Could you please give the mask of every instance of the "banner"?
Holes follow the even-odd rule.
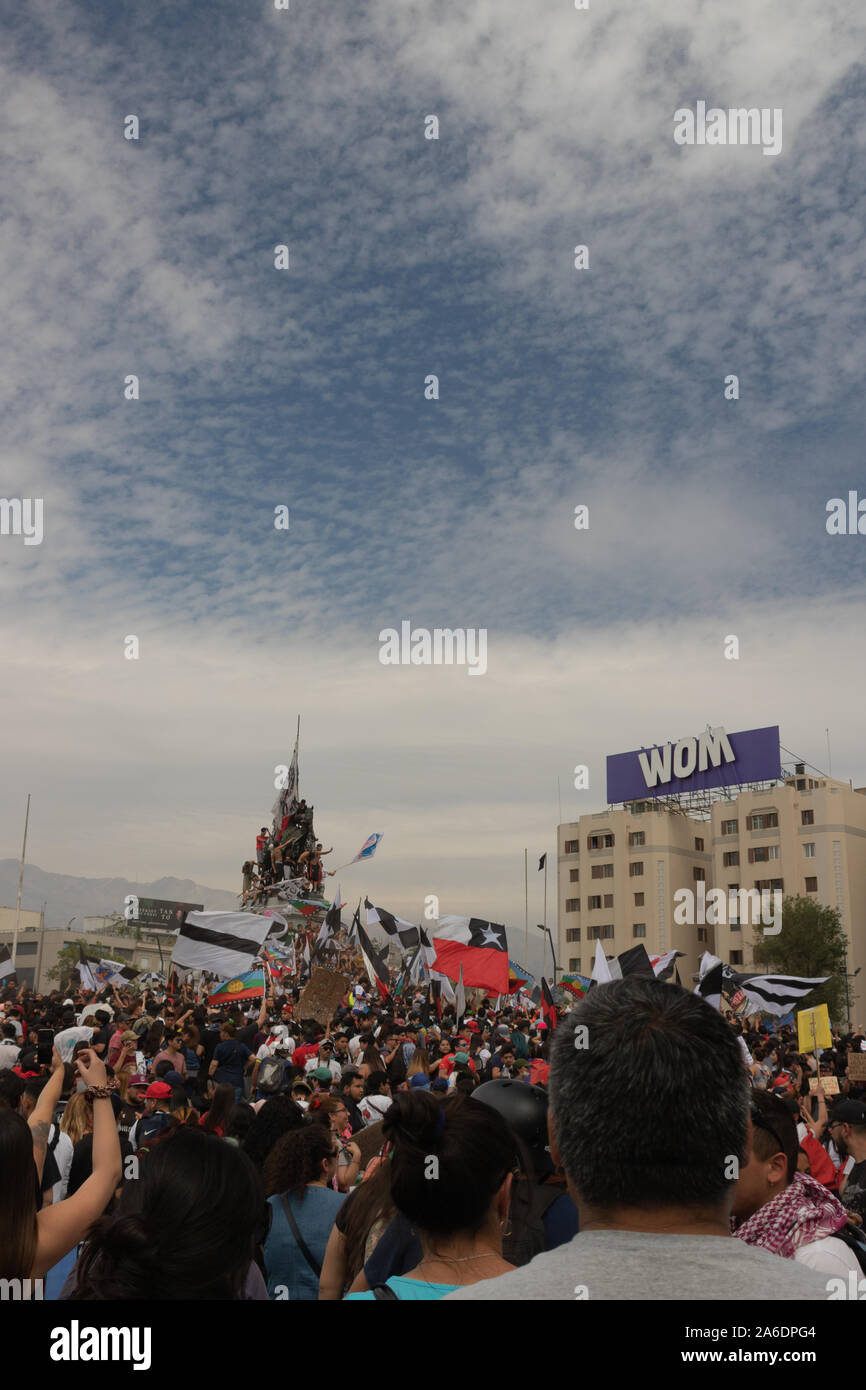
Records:
[[[124,915],[126,920],[143,926],[164,928],[170,930],[180,929],[188,912],[203,912],[203,904],[164,900],[128,895],[124,901]]]
[[[811,1009],[797,1012],[798,1048],[801,1053],[833,1047],[828,1005],[824,1003]]]

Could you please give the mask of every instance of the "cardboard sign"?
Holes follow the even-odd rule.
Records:
[[[833,1047],[828,1005],[824,1003],[810,1010],[797,1011],[798,1041],[798,1048],[801,1053]]]
[[[294,1017],[299,1020],[312,1019],[323,1026],[328,1024],[351,985],[351,978],[329,968],[315,967],[312,971],[310,979],[304,987],[294,1011]]]
[[[360,1149],[362,1157],[361,1164],[361,1172],[365,1169],[367,1165],[379,1152],[384,1142],[382,1134],[382,1125],[380,1121],[368,1126],[352,1135],[352,1140]]]
[[[838,1078],[830,1076],[825,1076],[820,1079],[825,1095],[838,1095],[840,1091]],[[815,1094],[818,1090],[819,1078],[812,1077],[809,1080],[810,1093]]]
[[[848,1060],[848,1078],[852,1081],[866,1081],[866,1053],[862,1052],[849,1053]]]

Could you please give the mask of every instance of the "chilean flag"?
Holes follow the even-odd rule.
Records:
[[[433,970],[457,982],[462,965],[464,986],[480,988],[495,994],[507,994],[509,987],[509,964],[505,926],[480,919],[454,916],[443,916],[435,923],[432,934],[433,944],[436,954]]]

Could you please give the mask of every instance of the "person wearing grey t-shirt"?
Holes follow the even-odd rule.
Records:
[[[580,1231],[571,1240],[507,1274],[460,1289],[445,1300],[569,1300],[828,1300],[827,1277],[731,1237],[730,1217],[739,1169],[748,1156],[749,1083],[737,1039],[718,1011],[696,995],[648,976],[634,975],[593,988],[558,1026],[552,1041],[549,1124],[552,1156],[564,1171],[580,1216]]]

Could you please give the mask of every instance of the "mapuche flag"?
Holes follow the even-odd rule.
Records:
[[[224,983],[209,997],[209,1004],[216,1006],[237,1001],[250,999],[263,995],[265,990],[264,979],[264,969],[259,967]]]
[[[433,932],[433,945],[436,951],[434,970],[456,981],[462,964],[465,987],[486,989],[489,993],[507,994],[509,987],[509,966],[505,926],[480,919],[454,916],[439,917]]]

